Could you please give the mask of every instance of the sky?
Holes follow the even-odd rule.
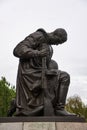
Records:
[[[8,82],[9,82],[13,85],[16,85],[16,79],[19,59],[13,56],[13,50],[15,46],[27,36],[31,33],[35,31],[39,28],[44,28],[47,32],[51,32],[53,31],[57,28],[64,28],[67,32],[68,36],[68,40],[64,44],[57,46],[53,46],[54,50],[53,59],[58,63],[59,67],[59,69],[65,71],[69,73],[71,78],[71,82],[68,93],[68,97],[75,95],[79,95],[84,103],[87,104],[87,0],[35,0],[0,0],[0,52],[0,77],[5,76]]]

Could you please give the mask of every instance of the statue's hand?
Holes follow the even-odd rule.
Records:
[[[38,54],[39,56],[44,57],[48,55],[49,53],[48,49],[44,49],[38,52]]]

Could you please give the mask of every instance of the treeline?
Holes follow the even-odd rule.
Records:
[[[10,103],[13,97],[14,99],[16,94],[15,90],[15,86],[10,85],[9,81],[8,83],[5,77],[1,77],[0,84],[0,115],[1,117],[6,116],[7,116],[8,108],[9,110]]]
[[[16,95],[15,86],[13,86],[7,81],[5,77],[2,77],[0,81],[0,116],[2,117],[7,116],[8,108],[9,110],[10,102],[11,102],[13,98],[15,98]],[[66,107],[66,110],[70,112],[70,113],[74,113],[82,117],[82,116],[85,117],[85,118],[87,122],[87,105],[84,104],[79,96],[74,96],[67,99]]]
[[[87,105],[85,105],[79,96],[73,96],[67,99],[66,107],[66,111],[67,109],[70,113],[74,113],[81,117],[85,117],[85,118],[87,122]]]

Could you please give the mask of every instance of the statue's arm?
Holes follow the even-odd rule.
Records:
[[[14,48],[13,52],[14,56],[17,56],[15,57],[26,59],[34,57],[41,57],[46,56],[48,52],[47,53],[47,49],[43,49],[40,51],[36,49],[33,49],[32,45],[33,47],[33,42],[31,45],[28,40],[25,39],[25,40],[21,42]]]
[[[18,57],[19,58],[23,58],[28,59],[26,58],[34,57],[38,55],[38,50],[34,49],[33,49],[32,45],[33,47],[33,43],[31,43],[27,40],[25,39],[17,45],[14,49],[13,52],[14,56]]]

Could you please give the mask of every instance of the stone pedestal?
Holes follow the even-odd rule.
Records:
[[[0,123],[0,130],[87,130],[87,123],[78,123],[64,122],[17,122],[19,123],[16,122],[14,123]]]
[[[87,123],[85,122],[83,121],[85,121],[84,118],[80,118],[78,117],[74,119],[74,116],[71,121],[70,119],[72,118],[68,117],[7,117],[3,118],[0,118],[0,130],[87,130]]]

